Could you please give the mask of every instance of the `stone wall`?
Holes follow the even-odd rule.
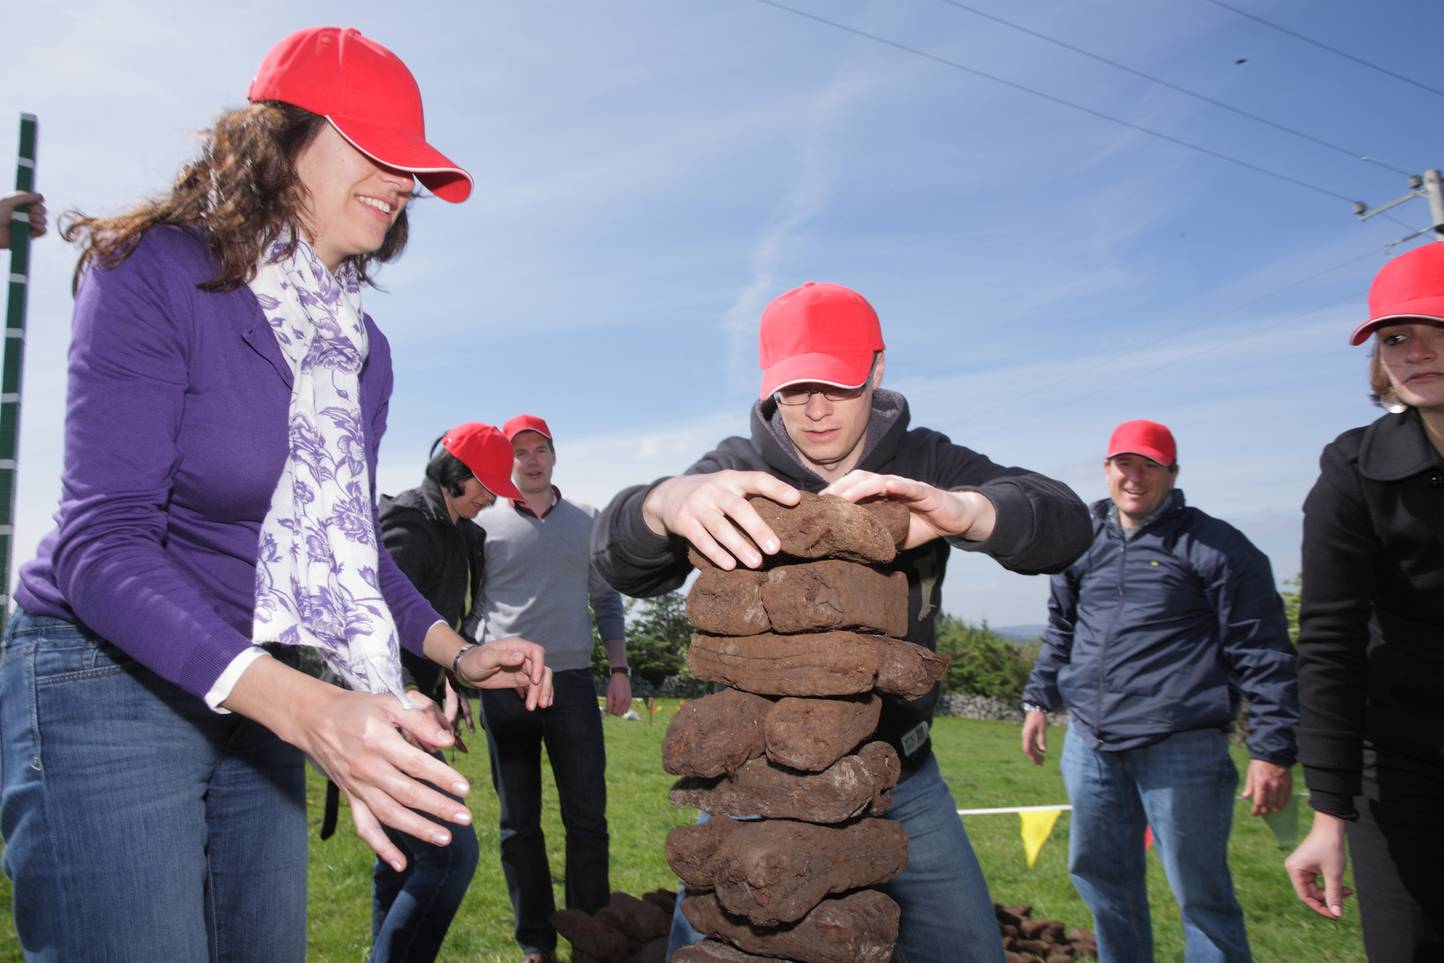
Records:
[[[971,719],[1003,720],[1022,723],[1024,714],[1019,704],[988,696],[969,694],[946,694],[941,696],[935,711],[935,716],[954,716]],[[1068,720],[1066,710],[1049,714],[1049,725],[1066,725]]]

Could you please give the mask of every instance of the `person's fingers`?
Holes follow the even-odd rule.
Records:
[[[526,709],[530,711],[539,708],[547,708],[552,704],[553,694],[553,679],[552,668],[544,666],[542,681],[538,683],[517,686],[518,693],[524,698]]]
[[[713,535],[706,524],[694,515],[688,514],[669,525],[669,529],[689,543],[719,568],[725,571],[733,570],[740,564],[755,569],[762,560],[755,548],[749,545],[738,555],[729,552]]]
[[[347,794],[353,823],[358,835],[381,859],[398,872],[404,871],[406,864],[405,855],[391,841],[363,801]]]
[[[1290,884],[1299,900],[1312,910],[1320,915],[1329,916],[1323,904],[1322,895],[1316,884],[1316,874],[1312,868],[1292,865],[1287,859],[1285,865]]]
[[[443,786],[465,786],[465,780],[447,765],[429,754],[406,745],[399,738],[391,741],[383,751],[354,761],[348,768],[330,774],[355,805],[358,800],[376,820],[392,828],[437,845],[447,845],[451,834],[442,823],[470,824],[471,816],[463,804],[426,784],[422,780]]]
[[[884,476],[866,472],[851,472],[825,487],[819,494],[835,496],[855,503],[861,499],[883,493]]]
[[[765,472],[746,472],[747,479],[743,484],[746,494],[760,494],[785,506],[795,506],[800,501],[801,495],[797,489],[783,481]]]
[[[439,715],[434,703],[430,703],[433,711],[415,710],[388,711],[388,720],[403,731],[411,734],[421,745],[436,749],[444,748],[450,745],[452,737],[449,723]]]
[[[748,568],[756,569],[762,565],[765,555],[775,554],[780,548],[780,540],[746,499],[732,496],[715,503],[700,520],[712,537],[722,548]]]
[[[1324,898],[1331,917],[1337,919],[1342,917],[1343,898],[1342,893],[1342,875],[1340,871],[1330,868],[1324,870]]]

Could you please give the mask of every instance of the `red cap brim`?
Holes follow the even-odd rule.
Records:
[[[350,143],[363,153],[380,164],[414,174],[425,187],[442,200],[454,203],[464,202],[472,191],[473,181],[470,174],[424,140],[406,131],[357,119],[327,115],[326,119]]]
[[[509,477],[484,477],[477,476],[477,480],[490,492],[496,497],[509,499],[515,501],[522,500],[524,496],[516,487]]]
[[[1106,457],[1108,459],[1121,455],[1129,454],[1142,456],[1166,468],[1172,464],[1172,459],[1159,449],[1144,445],[1132,445],[1108,453]]]
[[[839,355],[814,353],[797,355],[783,359],[764,371],[759,398],[766,399],[783,387],[801,383],[820,383],[845,388],[855,388],[865,384],[872,367],[874,352],[866,351]]]
[[[1354,346],[1360,345],[1369,338],[1377,328],[1393,323],[1406,323],[1412,320],[1423,320],[1444,323],[1444,298],[1434,298],[1432,299],[1421,299],[1420,303],[1436,309],[1437,313],[1412,312],[1391,314],[1371,319],[1358,326],[1350,336],[1349,343]]]

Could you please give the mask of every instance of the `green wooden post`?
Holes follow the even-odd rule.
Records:
[[[29,267],[30,239],[27,208],[23,206],[15,212],[9,225],[10,266],[3,361],[0,365],[0,618],[8,618],[11,600],[9,590],[13,552],[20,407]],[[16,179],[16,190],[34,192],[38,126],[36,116],[21,113]]]

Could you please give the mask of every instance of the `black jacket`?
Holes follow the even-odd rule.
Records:
[[[427,478],[420,487],[380,499],[379,515],[383,543],[400,569],[450,626],[459,628],[473,599],[479,596],[484,567],[484,532],[470,520],[451,521],[439,485]],[[441,666],[403,649],[401,653],[403,670],[425,695],[434,694],[442,673]]]
[[[1301,706],[1299,749],[1313,808],[1347,818],[1355,816],[1353,797],[1361,792],[1362,747],[1366,744],[1436,767],[1444,766],[1444,460],[1428,440],[1417,412],[1411,409],[1347,432],[1324,449],[1320,476],[1304,505],[1302,593],[1298,647]]]
[[[949,546],[987,553],[1012,571],[1028,574],[1059,571],[1087,548],[1091,534],[1086,506],[1065,484],[1022,469],[1001,467],[980,454],[951,443],[945,435],[925,428],[910,429],[907,402],[899,393],[875,391],[865,447],[857,469],[917,479],[944,489],[975,489],[987,496],[998,510],[994,531],[986,541],[936,540],[900,553],[886,569],[906,572],[909,586],[909,640],[935,650],[935,619],[938,614]],[[641,506],[650,486],[637,486],[620,492],[597,520],[591,545],[596,568],[621,593],[653,597],[680,587],[691,570],[683,540],[656,536],[642,519]],[[730,437],[688,469],[687,475],[730,469],[764,471],[804,491],[818,492],[828,484],[799,461],[771,401],[759,401],[752,410],[752,438]],[[886,696],[878,734],[897,748],[908,775],[929,756],[928,731],[939,688],[912,702]]]
[[[1267,558],[1236,528],[1186,504],[1182,490],[1174,489],[1153,518],[1128,538],[1117,520],[1113,502],[1107,498],[1093,505],[1094,539],[1088,552],[1052,580],[1049,625],[1023,699],[1050,709],[1066,704],[1078,735],[1099,751],[1127,750],[1152,744],[1174,733],[1229,726],[1238,711],[1241,694],[1249,700],[1249,746],[1251,757],[1289,767],[1296,758],[1294,733],[1298,706],[1294,649],[1289,640],[1285,613]]]

